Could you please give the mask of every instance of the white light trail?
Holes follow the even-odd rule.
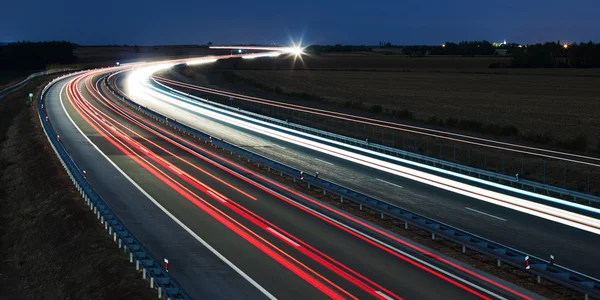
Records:
[[[339,148],[318,142],[325,139],[290,130],[284,131],[271,124],[267,128],[266,123],[252,118],[192,100],[177,94],[153,87],[148,84],[148,80],[154,72],[171,67],[174,64],[163,64],[138,69],[128,76],[127,84],[133,100],[142,100],[147,102],[160,101],[180,109],[182,113],[191,112],[202,115],[242,128],[297,145],[359,164],[430,185],[442,189],[483,201],[549,220],[596,234],[600,234],[600,220],[573,212],[492,191],[450,179],[406,167],[358,153]],[[454,176],[463,175],[435,168],[436,172],[449,173]],[[544,198],[559,203],[564,200],[549,197]],[[588,211],[600,213],[598,209],[586,207]],[[327,140],[329,144],[337,144],[333,141]],[[575,203],[566,202],[574,207]],[[301,136],[310,136],[311,140]],[[410,164],[415,162],[401,161]],[[363,148],[359,150],[365,152]]]

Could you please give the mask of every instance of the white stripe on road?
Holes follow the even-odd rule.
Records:
[[[76,124],[67,111],[63,103],[62,95],[65,85],[63,85],[60,90],[59,95],[59,100],[64,112],[70,121],[77,130],[98,152],[101,155],[120,173],[143,194],[155,204],[160,209],[175,222],[205,247],[251,284],[261,292],[269,299],[274,300],[278,299],[273,295],[225,257],[188,227],[165,208],[154,198],[149,194],[130,177],[120,168],[103,152],[90,140]]]
[[[506,222],[507,220],[490,214],[477,210],[467,207],[465,207],[465,209],[481,214],[497,219],[502,221]]]
[[[393,300],[393,298],[380,291],[376,291],[377,294],[384,298],[388,300]]]
[[[277,231],[270,227],[269,227],[266,229],[276,235],[285,240],[289,243],[296,247],[299,247],[300,245],[289,238],[285,236]]]
[[[375,179],[382,182],[383,182],[390,185],[397,186],[395,187],[404,188],[401,186],[387,181],[377,178]]]
[[[176,168],[172,166],[168,166],[173,170],[177,173],[177,174],[182,175],[182,172],[181,172]]]
[[[335,165],[334,164],[327,161],[326,161],[316,158],[313,159],[321,162],[324,163],[331,165]]]

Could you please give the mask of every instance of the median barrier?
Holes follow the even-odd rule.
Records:
[[[580,192],[542,183],[504,174],[484,170],[423,155],[408,151],[403,150],[337,134],[282,120],[247,111],[234,107],[206,99],[201,98],[176,90],[154,80],[156,84],[180,95],[190,97],[198,101],[266,122],[276,125],[340,142],[350,145],[401,158],[443,169],[483,179],[526,191],[548,195],[553,195],[573,201],[582,200],[589,204],[593,203],[600,204],[600,197],[591,194]]]
[[[411,225],[430,233],[432,238],[439,237],[461,245],[464,253],[467,249],[495,258],[499,264],[504,263],[516,267],[536,276],[538,283],[543,279],[547,280],[583,293],[586,300],[590,297],[600,298],[600,280],[525,253],[451,226],[409,211],[398,206],[366,195],[283,164],[250,151],[236,146],[220,139],[214,139],[209,135],[192,127],[142,106],[128,98],[110,85],[106,76],[103,80],[106,87],[121,101],[133,110],[137,111],[173,129],[203,142],[207,143],[243,158],[250,162],[265,166],[289,177],[306,183],[309,188],[316,188],[339,196],[341,201],[348,200],[358,205],[379,212],[382,218],[389,217],[402,222],[407,227]],[[525,268],[525,260],[528,256],[529,268]]]

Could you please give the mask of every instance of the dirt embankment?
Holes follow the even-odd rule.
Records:
[[[47,141],[37,118],[35,107],[30,107],[21,92],[16,92],[0,101],[0,254],[2,258],[0,273],[0,298],[7,299],[155,299],[156,295],[139,275],[104,232],[79,196]],[[46,78],[31,82],[25,90],[38,90],[50,79]]]

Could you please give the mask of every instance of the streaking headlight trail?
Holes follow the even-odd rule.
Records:
[[[153,73],[169,68],[174,64],[165,64],[139,68],[132,72],[127,79],[127,87],[132,98],[137,102],[150,107],[155,104],[157,100],[179,109],[213,118],[229,124],[249,130],[333,156],[399,176],[500,206],[583,230],[600,235],[600,220],[591,217],[527,200],[478,187],[440,176],[413,169],[368,156],[321,143],[311,136],[312,140],[307,139],[294,132],[287,133],[260,125],[261,121],[229,111],[195,101],[181,95],[151,86],[149,80]],[[592,208],[593,212],[598,213],[597,209]]]

